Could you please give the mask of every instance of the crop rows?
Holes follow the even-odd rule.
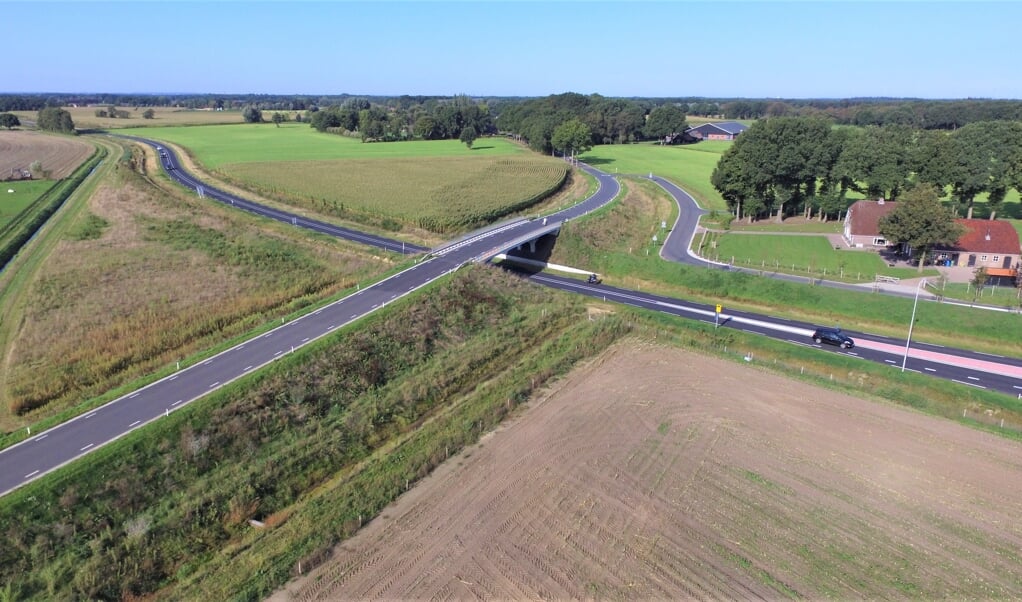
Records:
[[[370,160],[316,161],[297,164],[284,162],[235,164],[221,167],[220,174],[230,180],[300,207],[336,217],[352,219],[389,220],[426,229],[441,234],[467,230],[529,207],[556,191],[568,176],[565,163],[546,157],[524,156],[496,157],[391,159],[385,162]]]

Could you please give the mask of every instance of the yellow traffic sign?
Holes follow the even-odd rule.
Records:
[[[720,314],[722,310],[722,306],[721,304],[717,304],[716,307],[716,313]]]

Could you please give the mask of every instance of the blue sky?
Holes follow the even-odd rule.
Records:
[[[0,2],[6,22],[0,44],[5,67],[0,74],[0,92],[222,93],[411,95],[495,95],[540,96],[568,91],[616,96],[668,96],[820,98],[871,96],[939,98],[1022,98],[1022,62],[1018,62],[1022,3],[1010,2],[632,2],[582,0],[555,2],[240,2]]]

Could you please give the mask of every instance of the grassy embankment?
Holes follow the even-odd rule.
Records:
[[[611,314],[592,320],[582,299],[533,287],[497,270],[479,267],[460,273],[410,299],[399,301],[360,324],[288,355],[265,370],[189,406],[1,499],[0,528],[7,545],[0,547],[0,578],[16,598],[117,598],[159,592],[158,599],[257,599],[281,584],[302,565],[308,571],[336,544],[452,453],[475,440],[547,382],[629,331],[624,321]],[[265,526],[253,527],[248,520],[259,519]]]
[[[470,149],[458,141],[414,141],[383,143],[364,143],[352,138],[319,133],[304,124],[290,123],[278,128],[271,124],[147,130],[146,135],[182,146],[206,169],[216,177],[260,195],[328,218],[354,221],[393,232],[416,227],[442,236],[451,236],[530,209],[562,188],[568,173],[565,163],[553,158],[536,155],[503,138],[482,138]]]
[[[651,236],[659,231],[659,222],[665,219],[671,224],[677,207],[657,185],[641,179],[628,179],[623,182],[626,191],[621,201],[584,219],[569,223],[561,231],[551,259],[555,263],[576,266],[603,274],[609,284],[650,291],[711,303],[722,303],[727,307],[767,313],[820,324],[839,324],[850,330],[866,331],[904,337],[914,300],[875,294],[866,289],[861,293],[785,282],[749,274],[700,269],[664,261],[650,247]],[[1015,315],[926,302],[919,304],[913,338],[939,344],[970,348],[1016,356],[1022,353],[1022,324]]]
[[[54,182],[34,182],[31,186],[20,183],[8,185],[17,191],[9,196],[22,198],[16,211],[5,212],[7,215],[0,215],[0,225],[0,269],[4,268],[8,263],[60,208],[64,203],[86,179],[92,170],[105,156],[105,150],[98,148],[93,155],[80,166],[67,178]],[[25,205],[33,191],[37,192],[35,197]],[[19,193],[17,188],[22,188],[25,192]]]
[[[18,269],[17,278],[0,296],[5,318],[0,325],[3,359],[0,424],[9,431],[99,401],[110,389],[179,362],[333,295],[392,268],[394,258],[367,248],[301,232],[186,195],[170,195],[152,186],[130,168],[128,162],[117,162],[87,196],[77,198],[36,242],[27,267]],[[115,157],[126,151],[116,145]]]

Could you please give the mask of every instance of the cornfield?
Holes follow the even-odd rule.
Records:
[[[375,160],[348,160],[250,163],[225,165],[219,171],[225,178],[296,206],[337,217],[355,219],[366,217],[394,220],[442,234],[466,230],[495,220],[535,204],[558,189],[567,177],[567,166],[561,161],[546,157],[454,157]]]

